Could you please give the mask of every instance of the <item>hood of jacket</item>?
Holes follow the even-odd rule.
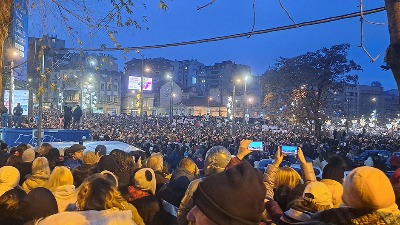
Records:
[[[75,195],[76,195],[75,188],[75,186],[73,185],[63,185],[58,187],[52,192],[54,196],[58,199],[68,199]]]
[[[27,174],[26,179],[22,185],[23,190],[28,193],[29,193],[29,191],[37,187],[44,187],[47,182],[48,182],[48,176],[46,176],[43,174],[40,174],[36,175],[28,175]]]
[[[333,206],[334,208],[338,208],[342,203],[343,187],[340,183],[334,180],[330,179],[322,179],[321,182],[325,184],[328,188],[330,191],[332,195],[332,200]]]

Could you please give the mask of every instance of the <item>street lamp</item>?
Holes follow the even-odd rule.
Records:
[[[8,126],[10,127],[12,123],[12,119],[13,103],[13,95],[15,86],[14,81],[14,58],[18,56],[18,53],[15,51],[13,51],[11,56],[10,73],[10,80],[9,97],[9,118]]]
[[[175,94],[173,92],[174,87],[174,83],[173,78],[171,74],[168,74],[167,77],[167,79],[169,79],[171,83],[170,90],[170,111],[169,113],[170,121],[172,124],[173,118],[173,98]]]
[[[210,101],[212,101],[212,97],[209,97],[207,102],[208,104],[208,112],[207,110],[208,114],[212,114],[210,112]]]
[[[374,97],[370,100],[373,102],[374,102],[375,106],[374,115],[375,113],[375,123],[377,123],[377,99],[378,98]]]
[[[248,114],[248,104],[246,100],[247,98],[247,81],[249,77],[246,75],[244,78],[244,95],[245,103],[244,108],[245,106],[244,110],[243,123],[246,124],[247,120],[246,121],[246,117]]]
[[[140,113],[139,111],[140,117],[140,134],[143,135],[143,73],[145,72],[144,63],[144,56],[145,55],[141,54],[139,50],[136,50],[136,53],[140,55],[142,60],[141,63],[141,68],[140,91]]]

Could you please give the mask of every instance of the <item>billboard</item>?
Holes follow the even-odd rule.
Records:
[[[141,77],[129,76],[128,89],[133,90],[140,90]],[[143,90],[150,91],[152,90],[152,84],[153,86],[152,79],[153,78],[149,78],[143,77]]]
[[[20,104],[23,110],[23,115],[28,115],[28,106],[29,94],[29,90],[14,90],[13,97],[13,108],[17,106],[17,103],[21,103]],[[9,108],[9,90],[5,90],[4,95],[4,104],[7,109]]]
[[[12,37],[13,49],[15,53],[16,51],[17,56],[13,56],[15,74],[14,72],[15,79],[20,80],[27,81],[27,66],[28,42],[28,0],[14,0],[12,32]]]

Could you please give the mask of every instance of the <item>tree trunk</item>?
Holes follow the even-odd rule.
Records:
[[[11,23],[11,6],[13,1],[11,0],[0,0],[0,103],[4,105],[3,88],[3,84],[2,86],[3,80],[3,75],[2,71],[3,67],[2,61],[3,63],[4,42],[8,35],[9,27]]]
[[[389,31],[390,37],[390,44],[386,53],[385,59],[387,63],[390,67],[392,71],[394,77],[397,84],[399,94],[400,96],[400,0],[385,0],[385,4],[388,20]],[[400,97],[399,99],[399,108],[400,106]]]

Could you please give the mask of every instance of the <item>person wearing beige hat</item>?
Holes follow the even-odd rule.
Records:
[[[343,186],[344,190],[342,199],[344,204],[341,207],[324,211],[321,212],[315,215],[315,219],[319,221],[331,224],[379,224],[396,225],[400,224],[400,212],[397,205],[393,188],[388,178],[381,170],[367,166],[363,166],[352,170],[343,182]]]
[[[86,151],[83,155],[83,161],[81,165],[75,168],[71,171],[73,175],[74,179],[74,183],[75,187],[76,187],[80,186],[83,181],[88,177],[95,173],[97,170],[97,165],[98,159],[93,151]]]
[[[20,163],[14,166],[19,170],[20,174],[20,183],[18,184],[22,185],[22,184],[25,180],[27,175],[32,173],[32,163],[34,160],[36,155],[34,150],[32,149],[34,148],[29,148],[24,151],[23,150],[22,157],[21,156],[23,163]]]

